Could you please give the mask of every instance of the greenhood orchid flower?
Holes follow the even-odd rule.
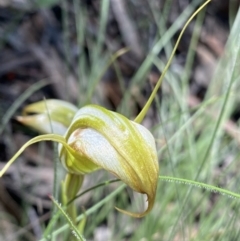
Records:
[[[148,199],[148,206],[147,210],[140,214],[133,213],[119,209],[118,210],[135,217],[141,217],[145,215],[152,209],[155,199],[159,169],[156,148],[154,139],[151,133],[143,126],[135,122],[130,120],[118,113],[110,111],[102,107],[95,105],[89,105],[82,108],[77,111],[76,107],[66,102],[57,100],[45,100],[30,105],[25,108],[23,112],[23,116],[16,118],[22,123],[35,129],[42,133],[48,133],[48,135],[44,135],[34,138],[24,145],[20,150],[9,162],[4,169],[0,172],[0,176],[4,173],[7,168],[26,147],[36,142],[46,140],[57,141],[59,144],[59,154],[61,162],[69,174],[82,176],[102,168],[108,171],[119,178],[135,191],[147,195]],[[36,115],[27,115],[32,113]],[[76,189],[73,193],[77,193]],[[51,134],[54,129],[54,134]]]
[[[27,106],[23,109],[22,116],[18,116],[16,119],[23,124],[30,127],[39,132],[45,134],[49,133],[53,133],[57,134],[64,135],[74,116],[78,109],[77,107],[72,104],[65,101],[54,99],[50,99],[48,100],[40,101]]]
[[[80,109],[76,114],[72,122],[65,135],[65,138],[68,145],[74,152],[70,151],[59,143],[59,154],[62,163],[68,172],[76,174],[86,174],[96,170],[102,168],[110,172],[119,178],[135,191],[141,193],[146,194],[148,198],[148,209],[144,212],[140,214],[135,214],[118,209],[127,214],[137,217],[141,217],[147,214],[152,208],[154,203],[156,191],[159,170],[158,161],[154,138],[150,132],[143,126],[130,120],[118,113],[110,111],[102,107],[94,105],[89,105]]]

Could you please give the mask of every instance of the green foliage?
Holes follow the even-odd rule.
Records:
[[[239,211],[240,203],[238,198],[240,178],[238,176],[239,165],[238,160],[240,155],[239,146],[239,134],[235,128],[234,133],[226,129],[226,122],[230,119],[233,112],[240,103],[239,94],[240,36],[240,10],[237,15],[232,14],[230,21],[232,27],[224,54],[220,60],[203,102],[194,108],[189,107],[187,100],[187,95],[189,91],[189,79],[194,57],[194,49],[197,45],[201,26],[204,19],[204,12],[200,12],[195,25],[183,75],[176,74],[170,66],[163,82],[163,88],[168,89],[168,93],[163,92],[161,101],[156,97],[157,114],[160,122],[151,129],[157,141],[157,146],[160,162],[160,174],[165,176],[160,177],[154,209],[149,215],[139,221],[121,214],[116,214],[113,208],[119,202],[126,204],[124,191],[125,186],[121,186],[91,207],[85,213],[78,216],[78,221],[83,219],[85,214],[88,217],[84,232],[87,234],[86,238],[92,237],[93,232],[103,220],[111,231],[111,240],[124,240],[130,231],[131,237],[127,239],[132,241],[147,240],[185,240],[192,241],[237,240],[239,236]],[[132,78],[130,86],[125,92],[119,111],[129,116],[134,115],[128,104],[131,97],[133,88],[137,85],[141,88],[153,63],[162,73],[166,65],[158,56],[160,50],[164,49],[169,58],[173,49],[171,41],[173,35],[183,27],[183,23],[189,18],[195,8],[201,1],[193,1],[173,24],[168,29],[163,17],[159,25],[158,21],[161,17],[161,13],[156,12],[151,8],[160,33],[165,28],[161,39],[156,39],[152,48],[138,70]],[[97,95],[96,87],[102,76],[102,70],[106,69],[113,54],[102,52],[104,34],[106,30],[106,22],[109,6],[109,1],[102,1],[99,34],[96,42],[91,42],[93,48],[90,54],[92,63],[91,67],[87,69],[87,57],[83,54],[78,58],[79,72],[79,86],[84,86],[80,90],[79,101],[81,105],[92,101],[94,95]],[[87,16],[86,9],[81,8],[78,1],[74,1],[79,45],[83,45],[84,37],[91,39],[85,27]],[[41,241],[48,240],[56,240],[69,228],[69,224],[58,221],[53,230],[48,226]],[[225,166],[216,174],[216,170],[223,160],[230,158],[229,164]],[[10,109],[4,120],[4,126],[17,108]],[[103,190],[98,187],[91,195],[99,197]],[[59,220],[60,213],[53,214],[50,223]],[[135,209],[137,198],[130,205],[129,209]],[[167,1],[163,13],[167,13],[170,1]],[[100,104],[105,102],[98,96]],[[64,216],[68,219],[67,215],[61,210]],[[82,196],[78,196],[80,201]]]

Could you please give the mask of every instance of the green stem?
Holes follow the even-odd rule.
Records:
[[[85,190],[75,197],[69,201],[67,202],[66,207],[67,207],[73,203],[76,199],[84,195],[89,192],[102,186],[108,185],[115,182],[122,181],[119,179],[111,179],[113,180],[108,180],[91,187]],[[58,211],[52,218],[49,223],[47,227],[44,232],[44,237],[48,237],[53,226],[57,221],[61,213]]]
[[[200,188],[205,189],[212,192],[222,194],[220,195],[224,195],[230,198],[235,198],[240,199],[240,194],[234,192],[221,188],[211,185],[196,181],[180,178],[168,176],[159,176],[159,179],[165,181],[169,182],[173,182],[181,184],[190,185],[190,186]]]
[[[82,214],[78,216],[77,221],[78,221],[82,220],[87,214],[87,216],[95,212],[102,206],[107,203],[114,197],[122,191],[126,186],[127,185],[123,184],[115,190],[110,194],[104,198],[96,204],[90,208],[85,212],[85,214]],[[54,237],[55,237],[62,232],[68,229],[69,228],[69,224],[66,224],[61,227],[53,232],[52,235]],[[49,236],[43,238],[39,241],[47,241],[49,237]]]
[[[183,28],[179,35],[179,36],[173,50],[167,63],[156,85],[149,98],[147,102],[141,111],[135,119],[134,121],[138,123],[141,123],[150,107],[160,86],[167,71],[171,63],[176,51],[183,34],[189,24],[198,13],[210,2],[211,2],[211,0],[207,0],[204,4],[199,7],[192,15],[186,23]]]
[[[57,207],[65,217],[69,224],[72,230],[72,235],[73,235],[78,239],[76,240],[86,241],[86,240],[79,232],[77,228],[74,224],[75,221],[71,220],[71,219],[61,206],[62,205],[58,203],[54,198],[55,197],[50,197],[50,198]]]
[[[87,193],[102,186],[109,185],[109,184],[121,181],[120,179],[115,179],[111,180],[105,181],[94,186],[87,189],[74,197],[74,198],[69,201],[68,201],[67,205],[70,205],[73,201]]]

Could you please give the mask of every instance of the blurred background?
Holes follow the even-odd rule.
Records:
[[[102,105],[107,108],[121,113],[132,119],[140,112],[157,82],[168,59],[179,34],[184,24],[193,12],[204,1],[196,0],[36,0],[0,0],[0,155],[0,169],[26,141],[38,134],[17,122],[15,118],[26,104],[45,99],[54,98],[68,101],[80,107],[90,103]],[[199,106],[206,104],[209,97],[218,96],[218,87],[226,90],[227,85],[221,82],[214,82],[211,94],[206,97],[209,86],[214,76],[219,59],[223,56],[225,45],[238,10],[240,1],[236,0],[222,1],[213,0],[191,23],[184,34],[175,54],[172,64],[155,101],[143,123],[148,128],[155,134],[158,151],[162,148],[170,139],[197,111]],[[181,203],[187,195],[189,187],[176,186],[183,191],[178,193],[173,184],[163,182],[156,204],[156,209],[148,218],[137,220],[127,217],[114,210],[114,206],[142,209],[146,203],[134,199],[134,194],[127,189],[117,196],[95,213],[88,217],[84,235],[89,240],[99,241],[108,240],[232,240],[228,231],[240,223],[236,219],[226,232],[224,228],[231,220],[233,209],[227,206],[229,200],[216,194],[194,190],[188,199],[190,204]],[[0,181],[0,240],[40,240],[51,216],[52,204],[48,196],[53,190],[53,166],[54,150],[52,143],[41,143],[28,148]],[[194,179],[199,162],[209,144],[207,137],[214,128],[207,129],[207,125],[216,123],[217,115],[211,118],[200,115],[195,124],[189,127],[191,133],[189,139],[179,135],[173,144],[161,152],[161,174],[174,175],[185,178]],[[228,179],[237,176],[235,163],[223,177],[219,174],[239,154],[238,141],[232,132],[236,132],[240,111],[239,106],[235,105],[227,117],[227,136],[218,141],[218,150],[225,150],[223,155],[203,169],[199,180],[222,186],[226,185]],[[79,211],[82,205],[86,210],[107,195],[120,184],[116,183],[88,194],[79,200]],[[104,172],[97,172],[86,178],[84,185],[85,189],[111,177]],[[192,208],[187,218],[180,211],[182,205],[183,209]],[[229,219],[220,221],[223,213],[230,215]],[[67,240],[63,235],[54,240]],[[232,143],[231,150],[223,149]],[[219,200],[220,206],[215,210],[215,205]],[[60,220],[58,226],[62,225],[65,220]],[[60,168],[60,177],[65,172]],[[135,207],[134,201],[138,202],[139,207]],[[183,109],[179,102],[185,103]],[[172,161],[169,165],[169,154]],[[202,204],[204,209],[198,209]],[[214,210],[208,217],[210,210]],[[189,142],[189,146],[183,146]],[[217,227],[213,228],[217,221]]]

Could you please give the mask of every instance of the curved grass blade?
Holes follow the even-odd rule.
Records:
[[[85,241],[87,240],[83,237],[84,236],[80,234],[77,227],[74,225],[72,220],[71,219],[64,210],[61,206],[62,205],[58,203],[54,198],[55,197],[50,196],[50,198],[60,211],[64,216],[68,222],[69,225],[72,230],[73,237],[74,235],[78,240]]]

